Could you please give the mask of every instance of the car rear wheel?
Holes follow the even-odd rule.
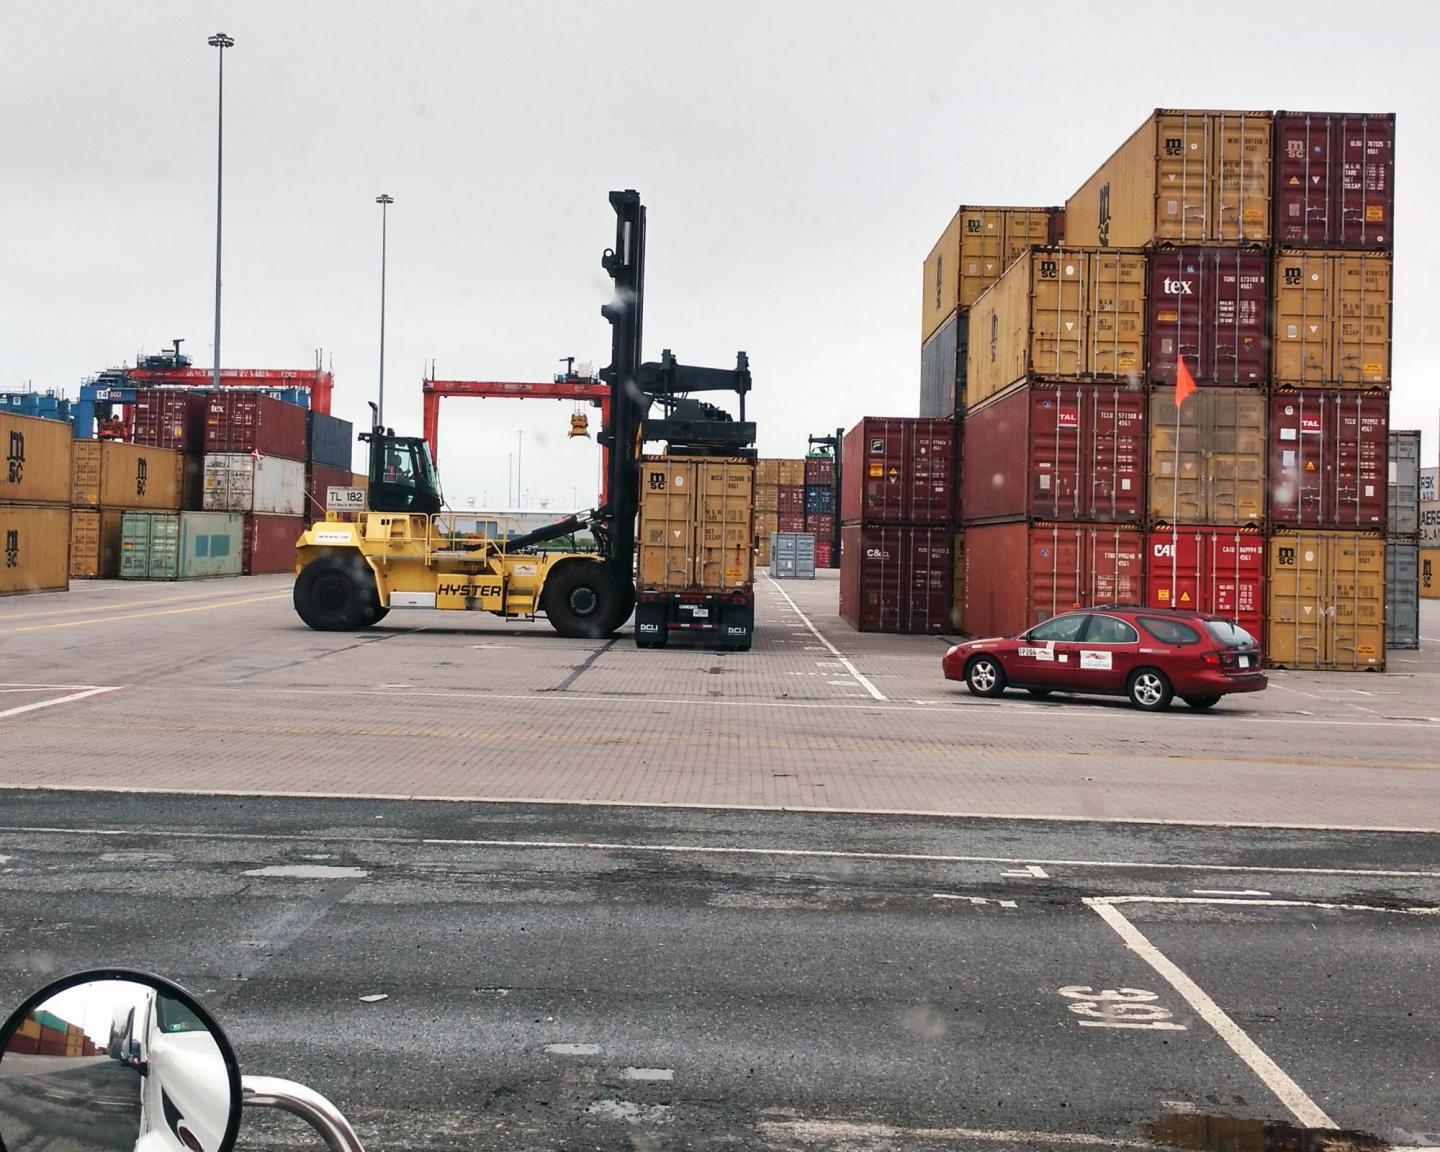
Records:
[[[1212,708],[1220,701],[1221,697],[1217,695],[1208,695],[1204,696],[1189,696],[1183,697],[1185,704],[1194,710],[1204,710]]]
[[[965,679],[968,690],[973,694],[985,697],[999,696],[1004,692],[1006,683],[1004,672],[997,660],[987,654],[972,658],[966,668]]]
[[[1132,705],[1140,709],[1150,711],[1158,711],[1167,709],[1173,698],[1173,691],[1169,681],[1163,672],[1154,668],[1144,668],[1134,671],[1127,684],[1127,694]]]

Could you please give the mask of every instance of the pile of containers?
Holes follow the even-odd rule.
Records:
[[[1014,260],[970,305],[957,412],[963,420],[964,629],[974,634],[1016,633],[1057,611],[1115,601],[1223,612],[1264,640],[1270,662],[1290,667],[1382,669],[1384,654],[1394,117],[1389,115],[1158,111],[1069,199],[1047,246],[1007,253]],[[1197,389],[1177,407],[1177,360],[1182,357]],[[922,353],[922,398],[930,370]]]
[[[73,439],[70,425],[60,421],[0,412],[0,594],[62,590],[68,588],[68,546],[70,534],[71,458]]]
[[[772,567],[771,540],[777,532],[786,534],[809,533],[815,535],[815,567],[830,568],[837,564],[834,552],[836,501],[834,458],[822,455],[803,458],[762,458],[757,461],[755,497],[755,537],[756,565]]]
[[[805,532],[814,536],[814,567],[824,569],[835,567],[837,515],[836,468],[834,456],[826,454],[811,454],[804,459],[803,467],[805,519]]]
[[[199,459],[174,448],[105,440],[78,440],[73,443],[69,573],[72,578],[116,578],[121,574],[125,517],[136,512],[176,517],[182,508],[194,507],[198,497]]]
[[[840,589],[840,615],[859,631],[937,633],[950,630],[953,587],[953,520],[955,512],[955,445],[957,424],[945,419],[866,417],[845,436],[842,447]]]

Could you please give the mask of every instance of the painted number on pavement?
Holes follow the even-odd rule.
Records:
[[[1156,1030],[1187,1030],[1185,1025],[1173,1022],[1173,1012],[1158,1004],[1159,994],[1140,989],[1128,988],[1096,990],[1089,986],[1069,986],[1059,989],[1059,994],[1071,1001],[1067,1006],[1071,1012],[1080,1018],[1078,1022],[1082,1027],[1095,1027]]]

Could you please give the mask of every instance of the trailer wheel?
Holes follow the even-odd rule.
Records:
[[[381,607],[373,575],[363,561],[353,557],[332,555],[318,558],[306,565],[297,578],[293,593],[293,602],[298,615],[310,628],[321,631],[353,631],[373,624],[389,610]]]
[[[634,589],[619,579],[607,565],[589,561],[569,561],[554,566],[546,580],[541,605],[553,628],[562,636],[574,638],[599,638],[609,636],[628,618],[634,606]]]

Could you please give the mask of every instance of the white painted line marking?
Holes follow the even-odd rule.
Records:
[[[1160,1100],[1160,1106],[1167,1112],[1182,1114],[1196,1114],[1200,1111],[1195,1104],[1188,1101]]]
[[[592,1056],[600,1054],[601,1048],[598,1044],[584,1043],[554,1043],[546,1046],[545,1051],[550,1054],[568,1056]]]
[[[624,1079],[635,1081],[650,1082],[674,1081],[675,1074],[672,1069],[632,1067],[625,1067],[621,1074]]]
[[[789,596],[773,579],[766,577],[818,641],[839,661],[856,681],[877,701],[883,701],[887,698],[862,674],[853,665],[814,625]]]
[[[120,686],[88,687],[81,691],[74,692],[64,696],[14,707],[0,712],[0,719],[6,718],[68,703],[119,690]]]
[[[1122,904],[1157,903],[1183,905],[1210,905],[1267,908],[1313,908],[1323,910],[1373,912],[1419,916],[1440,916],[1440,906],[1417,906],[1401,907],[1286,899],[1253,899],[1226,897],[1207,898],[1162,896],[1131,895],[1087,899],[1087,903]]]
[[[1000,873],[1004,877],[1049,878],[1048,873],[1042,868],[1036,865],[1027,865],[1019,870],[1013,870],[1007,871]]]
[[[1337,1124],[1216,1004],[1212,998],[1161,952],[1117,908],[1101,899],[1087,898],[1085,902],[1119,935],[1129,949],[1141,957],[1176,990],[1290,1111],[1302,1125],[1312,1128],[1338,1128]]]
[[[936,899],[956,901],[967,901],[973,906],[978,907],[996,903],[1002,908],[1011,909],[1017,909],[1017,901],[1004,899],[998,900],[954,894],[935,893],[931,895]]]
[[[1117,1149],[1155,1149],[1156,1145],[1149,1142],[1125,1138],[1074,1133],[1013,1130],[987,1130],[964,1128],[905,1128],[886,1124],[813,1119],[787,1119],[783,1120],[761,1120],[757,1127],[768,1135],[808,1141],[825,1141],[845,1147],[857,1146],[856,1141],[883,1141],[890,1147],[913,1147],[916,1142],[961,1144],[967,1142],[986,1142],[1018,1147],[1044,1147],[1057,1145]]]
[[[1269,891],[1253,889],[1193,889],[1192,894],[1202,896],[1233,896],[1266,897],[1272,895]]]

